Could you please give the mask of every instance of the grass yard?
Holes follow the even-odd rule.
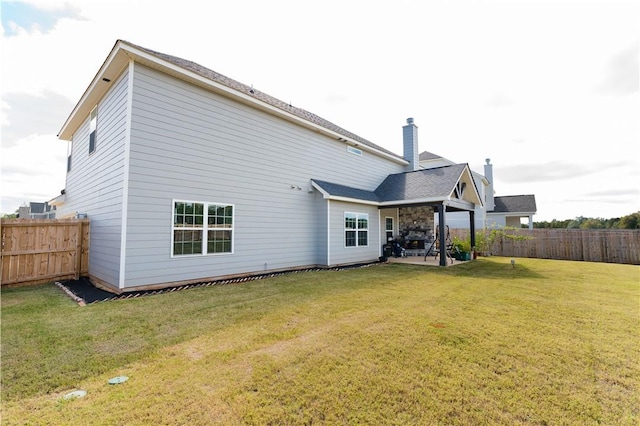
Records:
[[[482,258],[474,262],[447,268],[390,264],[352,270],[299,273],[241,284],[196,289],[79,307],[54,285],[2,290],[2,424],[56,425],[237,424],[257,425],[350,424],[494,424],[639,425],[640,417],[640,266],[520,259],[513,269],[508,258]],[[62,396],[79,388],[88,392],[84,398],[65,400]],[[115,376],[129,376],[129,381],[111,386],[108,381]]]

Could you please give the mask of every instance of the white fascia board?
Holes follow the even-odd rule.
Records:
[[[432,204],[449,201],[449,198],[444,199],[441,197],[431,197],[429,198],[418,199],[406,200],[397,200],[382,202],[378,205],[385,207],[387,206],[391,207],[400,205],[419,204]]]
[[[494,212],[490,211],[492,212],[486,212],[487,216],[511,216],[527,216],[536,214],[536,212]]]
[[[332,200],[349,202],[352,203],[362,204],[366,205],[379,206],[380,204],[379,202],[373,201],[356,199],[345,197],[332,197]]]
[[[183,68],[136,49],[135,56],[145,59],[141,63],[151,66],[155,65],[161,67],[165,71],[170,70],[169,74],[179,78],[185,79],[215,92],[223,94],[238,101],[252,106],[282,118],[323,134],[341,142],[346,145],[350,145],[386,158],[403,165],[409,164],[407,160],[392,155],[359,142],[350,140],[343,135],[297,116],[260,100],[202,76],[192,71]]]
[[[474,181],[476,177],[477,178],[486,186],[490,185],[489,184],[489,182],[484,175],[481,174],[472,170],[471,171]]]
[[[475,211],[475,204],[471,202],[463,200],[455,199],[450,199],[444,203],[447,206],[452,207],[464,210]]]
[[[315,182],[312,179],[311,181],[311,185],[322,194],[324,199],[329,199],[330,195],[328,192],[327,192]]]
[[[356,199],[348,197],[333,196],[323,189],[317,183],[312,180],[311,182],[312,186],[316,189],[323,195],[323,199],[353,203],[371,205],[379,206],[380,204],[379,202],[373,201]]]
[[[101,99],[124,69],[128,67],[129,59],[127,55],[121,53],[123,45],[121,41],[118,41],[82,96],[63,125],[58,134],[58,138],[64,140],[70,140],[77,129],[84,121],[88,117],[91,110]],[[110,80],[105,82],[103,78]]]
[[[248,104],[262,110],[320,133],[330,137],[343,143],[391,160],[403,165],[409,164],[407,160],[394,156],[359,142],[350,140],[341,134],[306,120],[295,115],[231,88],[209,79],[191,71],[163,61],[142,51],[141,54],[148,61],[155,63],[171,70],[173,76],[185,78],[199,85],[232,98],[243,103]]]
[[[475,184],[475,181],[473,177],[473,172],[467,163],[461,173],[456,183],[456,187],[460,181],[465,173],[466,173],[470,181],[471,186],[473,187],[475,196],[474,198],[478,205],[483,206],[484,204],[477,188]],[[451,194],[453,196],[453,190]]]
[[[55,197],[48,201],[48,204],[54,206],[60,206],[64,204],[66,200],[66,194],[62,194]]]
[[[330,200],[337,201],[341,201],[351,203],[368,205],[379,206],[380,204],[381,203],[375,201],[363,200],[346,197],[335,196],[331,196],[329,195],[328,197],[324,197]]]
[[[430,198],[417,199],[407,200],[398,200],[379,203],[380,206],[386,207],[390,207],[402,205],[421,204],[434,204],[443,203],[447,207],[452,207],[457,208],[463,210],[475,210],[475,204],[467,201],[455,199],[450,197],[444,199],[441,197],[432,197]]]
[[[185,80],[218,93],[223,94],[242,103],[249,104],[257,108],[326,135],[347,145],[351,145],[386,158],[403,165],[407,165],[408,161],[356,141],[352,141],[338,133],[311,122],[250,96],[171,63],[163,60],[120,41],[118,41],[109,56],[65,123],[58,136],[61,139],[70,140],[74,131],[82,122],[87,114],[80,114],[80,122],[78,123],[78,113],[97,104],[108,88],[108,83],[103,90],[97,90],[106,73],[114,76],[109,78],[112,82],[119,73],[105,72],[114,68],[121,72],[127,64],[129,57],[142,64],[160,70],[177,78]],[[86,107],[86,103],[90,100],[94,101]],[[120,55],[124,51],[126,55]],[[69,125],[75,123],[74,127]]]

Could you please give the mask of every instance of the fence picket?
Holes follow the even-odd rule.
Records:
[[[84,274],[88,274],[88,264],[89,219],[67,219],[63,220],[47,219],[1,219],[0,223],[1,251],[1,258],[0,285],[21,285],[42,283],[57,279],[76,278]]]
[[[580,229],[508,229],[507,233],[512,235],[530,237],[524,240],[501,238],[494,242],[490,250],[493,255],[512,257],[525,257],[549,259],[631,264],[640,264],[640,230],[598,229],[600,230]],[[451,237],[465,239],[469,237],[469,229],[450,229]]]

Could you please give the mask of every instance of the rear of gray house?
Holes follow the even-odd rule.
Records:
[[[324,267],[378,261],[383,243],[402,234],[433,234],[434,214],[438,214],[444,227],[445,211],[469,211],[472,223],[474,206],[482,203],[467,163],[426,170],[419,170],[417,127],[410,118],[403,127],[404,156],[399,156],[309,112],[286,103],[197,64],[119,40],[60,130],[59,138],[69,141],[66,185],[60,196],[51,201],[57,206],[57,218],[83,216],[91,219],[89,275],[93,282],[119,292],[162,287],[214,279],[317,266]]]

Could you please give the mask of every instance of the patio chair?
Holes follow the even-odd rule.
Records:
[[[449,227],[450,226],[446,225],[445,251],[446,256],[450,259],[452,265],[453,263],[453,253],[459,254],[458,248],[453,244],[450,235]],[[434,240],[428,250],[426,250],[425,256],[424,260],[426,261],[428,255],[433,254],[436,259],[440,255],[439,244],[440,246],[438,232],[436,229],[436,235]]]

